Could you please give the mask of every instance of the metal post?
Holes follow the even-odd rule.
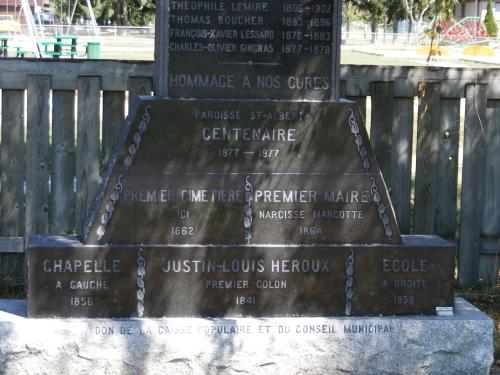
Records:
[[[332,87],[331,98],[332,101],[338,101],[340,94],[340,64],[341,44],[342,22],[342,0],[333,0],[334,15],[333,22],[334,22],[333,29],[332,47],[333,51],[332,64],[332,78],[331,83]]]
[[[38,45],[39,35],[38,37],[38,32],[34,26],[34,21],[30,6],[29,5],[28,0],[21,0],[21,5],[27,21],[28,28],[33,46],[34,48],[35,57],[40,58],[40,54]]]
[[[94,28],[94,32],[96,37],[99,38],[100,34],[99,30],[95,16],[90,0],[86,0],[92,22],[92,24]]]

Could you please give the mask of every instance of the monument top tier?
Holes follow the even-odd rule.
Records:
[[[155,60],[155,90],[158,96],[166,98],[308,100],[335,101],[339,98],[339,81],[341,18],[341,0],[282,0],[278,1],[264,0],[157,0]]]

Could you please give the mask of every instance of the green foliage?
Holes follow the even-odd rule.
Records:
[[[344,1],[343,4],[342,14],[344,19],[347,23],[362,21],[366,20],[365,14],[364,13],[360,13],[358,9],[353,6],[349,1]]]
[[[429,21],[437,17],[449,19],[453,17],[453,11],[456,5],[462,4],[465,0],[442,0],[438,1],[434,0],[346,0],[346,2],[352,4],[360,11],[366,13],[370,16],[381,17],[386,17],[389,19],[405,19]]]
[[[109,23],[122,26],[142,26],[154,23],[155,8],[155,4],[154,0],[91,0],[91,4],[98,24],[105,24]],[[70,16],[74,8],[73,24],[80,18],[90,19],[90,11],[85,0],[52,0],[53,8],[60,21],[65,23],[69,21]]]
[[[484,22],[485,27],[490,37],[496,37],[498,34],[498,27],[495,20],[493,11],[492,6],[492,0],[489,0],[487,6],[487,10]]]
[[[371,15],[375,15],[380,16],[383,12],[385,9],[386,1],[382,0],[350,0],[350,2],[360,10],[363,11],[370,13]]]
[[[386,1],[387,15],[389,19],[405,19],[407,15],[406,12],[406,8],[405,4],[403,0],[394,0],[390,1]]]
[[[434,19],[431,28],[424,31],[427,36],[432,40],[436,39],[442,30],[441,23],[442,20],[448,20],[453,19],[453,13],[455,6],[456,6],[463,2],[463,0],[442,0],[444,1],[434,2],[430,8],[430,15],[432,15]]]
[[[449,20],[453,18],[453,12],[455,7],[460,4],[464,2],[464,0],[442,0],[440,1],[435,1],[431,2],[431,8],[430,6],[431,11],[430,13],[431,17],[437,17],[443,19]]]

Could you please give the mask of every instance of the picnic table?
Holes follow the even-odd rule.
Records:
[[[54,46],[54,50],[68,55],[72,58],[77,55],[77,45],[79,37],[74,35],[58,35],[54,37],[54,38],[58,44]],[[69,50],[64,50],[65,47],[69,48]]]
[[[4,36],[0,36],[0,56],[3,57],[7,57],[8,53],[8,42],[11,38],[12,37]]]
[[[45,48],[42,54],[46,56],[50,56],[55,59],[57,59],[65,55],[69,56],[73,59],[77,54],[77,42],[79,38],[78,36],[66,35],[59,35],[53,37],[54,41],[45,41],[40,44]]]
[[[57,42],[48,41],[44,41],[40,43],[44,48],[43,52],[42,50],[42,55],[46,56],[50,56],[55,59],[58,59],[61,55],[61,46],[59,46],[63,43]]]
[[[34,56],[35,54],[36,53],[30,50],[26,50],[23,46],[14,46],[12,47],[16,49],[16,57],[19,58],[23,58],[27,55],[31,55]]]

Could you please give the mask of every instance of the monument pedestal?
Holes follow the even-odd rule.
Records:
[[[420,374],[487,374],[493,361],[493,323],[491,319],[462,299],[456,299],[454,317],[418,316],[406,317],[277,318],[265,319],[239,318],[227,319],[172,318],[168,319],[26,319],[26,301],[0,301],[0,372],[11,375],[43,373],[54,374],[68,373],[89,374],[188,374],[232,374],[236,373],[257,374]]]
[[[32,236],[28,248],[28,317],[110,318],[119,317],[312,317],[426,314],[434,316],[437,308],[453,307],[453,279],[455,250],[452,245],[436,236],[404,236],[401,245],[275,245],[271,246],[173,245],[84,245],[74,237],[48,236]]]

